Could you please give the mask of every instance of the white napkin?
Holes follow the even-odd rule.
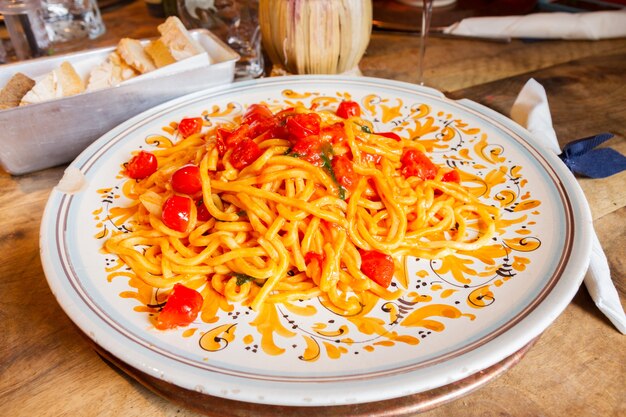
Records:
[[[582,39],[593,40],[626,37],[626,10],[578,13],[557,12],[545,13],[538,13],[521,16],[491,17],[481,17],[467,18],[444,29],[444,33],[467,36],[484,37],[488,38],[493,37],[531,38],[548,39]]]
[[[530,79],[520,92],[511,110],[511,118],[527,129],[541,143],[550,151],[559,154],[560,150],[555,132],[552,126],[552,122],[545,89],[535,79]],[[584,280],[586,287],[597,306],[609,319],[621,333],[626,334],[626,317],[620,302],[619,296],[611,279],[608,262],[595,232],[592,227],[592,250],[589,268]]]

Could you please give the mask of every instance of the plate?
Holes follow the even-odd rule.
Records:
[[[589,260],[591,214],[577,182],[555,155],[543,151],[529,133],[502,115],[468,100],[454,101],[431,89],[394,81],[360,77],[324,76],[298,76],[249,81],[195,93],[159,106],[124,123],[96,141],[68,167],[68,178],[52,191],[42,221],[40,242],[42,262],[50,287],[68,316],[98,345],[133,368],[185,389],[232,400],[287,406],[326,406],[370,402],[415,394],[456,382],[498,363],[519,350],[544,331],[567,306],[580,285]],[[346,317],[334,313],[317,299],[274,306],[264,319],[266,324],[261,331],[255,311],[237,305],[232,311],[220,311],[214,322],[198,320],[185,328],[163,332],[153,328],[139,300],[141,291],[112,256],[102,252],[102,245],[112,228],[124,227],[111,221],[115,207],[123,206],[121,166],[135,149],[156,147],[155,135],[178,141],[169,123],[201,114],[213,124],[240,116],[248,105],[259,102],[290,107],[296,103],[333,108],[343,99],[357,100],[377,131],[399,130],[430,147],[433,160],[464,171],[464,184],[485,202],[500,208],[502,215],[501,232],[487,249],[468,255],[458,255],[432,261],[407,257],[404,269],[411,282],[403,297],[393,302],[379,301],[366,316]]]

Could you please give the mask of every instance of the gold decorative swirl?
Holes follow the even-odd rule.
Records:
[[[522,238],[504,239],[504,243],[510,248],[517,251],[524,252],[531,252],[537,249],[541,246],[541,242],[538,238],[534,237],[520,237]]]
[[[200,338],[199,343],[202,349],[210,352],[214,352],[225,349],[228,345],[228,344],[234,340],[235,334],[236,324],[225,324],[216,327],[204,333]]]

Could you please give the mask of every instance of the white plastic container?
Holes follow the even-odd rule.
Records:
[[[214,86],[227,84],[233,81],[235,64],[239,57],[235,52],[207,30],[192,30],[191,34],[205,49],[211,59],[202,64],[185,65],[183,61],[134,78],[114,87],[49,101],[0,111],[0,163],[7,172],[18,175],[57,165],[71,161],[94,140],[124,121],[154,106],[177,97]],[[34,79],[54,70],[64,61],[69,61],[84,78],[90,69],[104,60],[115,47],[109,47],[0,66],[0,86],[4,86],[15,73],[20,72]]]

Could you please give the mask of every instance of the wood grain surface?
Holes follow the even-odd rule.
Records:
[[[64,173],[62,166],[18,177],[0,171],[0,416],[183,416],[188,417],[201,415],[187,406],[159,397],[95,352],[58,305],[46,282],[39,257],[38,237],[40,221],[48,194]],[[607,145],[626,153],[626,39],[598,41],[550,41],[527,43],[515,40],[509,44],[432,38],[429,42],[426,60],[426,84],[442,90],[451,98],[469,98],[506,115],[522,85],[532,76],[546,87],[559,140],[563,144],[580,137],[607,131],[617,135]],[[560,317],[549,327],[519,363],[501,376],[469,395],[421,414],[430,417],[457,416],[626,416],[626,340],[597,309],[583,286]],[[599,239],[606,251],[614,280],[623,302],[626,288],[626,171],[605,180],[578,180],[589,201]],[[417,37],[374,34],[361,67],[364,75],[415,82],[418,54]],[[161,21],[148,16],[143,2],[134,1],[103,12],[108,32],[96,45],[113,45],[122,36],[142,37],[156,35],[156,25]],[[363,404],[344,414],[367,415],[368,405]],[[338,415],[330,410],[318,409],[314,415]],[[385,1],[375,1],[378,11],[385,8]],[[391,11],[398,9],[398,4],[389,2]]]

